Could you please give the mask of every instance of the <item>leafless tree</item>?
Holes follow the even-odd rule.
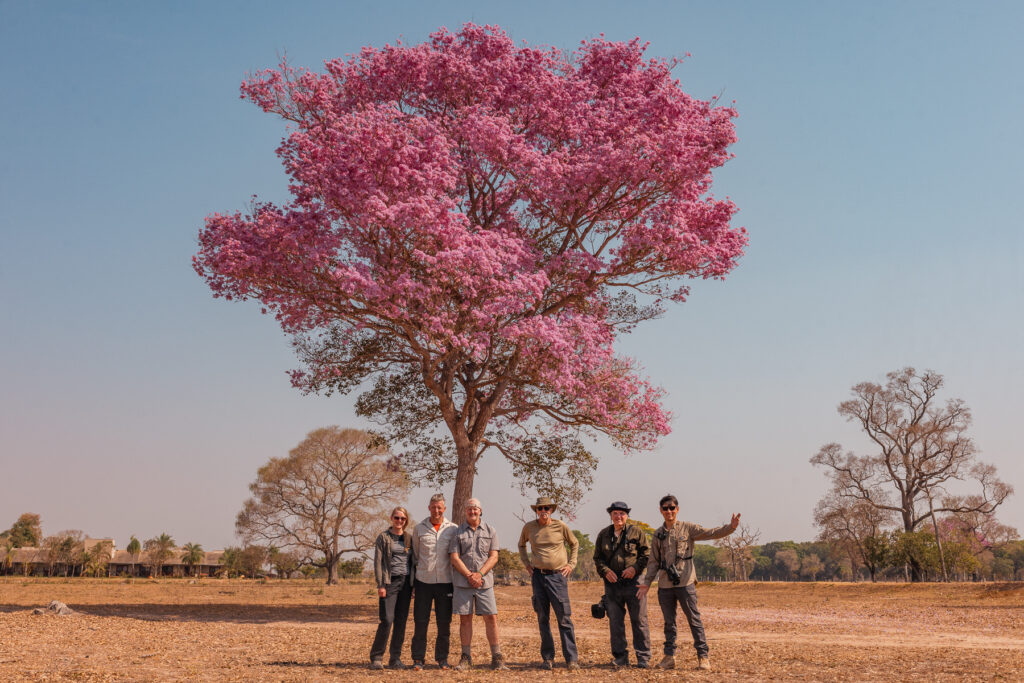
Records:
[[[835,544],[844,550],[850,558],[851,568],[862,566],[866,568],[872,582],[876,581],[876,575],[885,561],[888,542],[885,536],[887,530],[894,525],[896,515],[893,511],[876,507],[868,502],[843,496],[842,491],[833,487],[819,502],[814,513],[815,525],[820,529],[819,540]]]
[[[787,578],[791,578],[798,572],[800,565],[800,561],[797,552],[790,548],[785,548],[777,552],[774,557],[775,564],[780,568]]]
[[[253,497],[246,501],[236,520],[236,531],[247,543],[258,539],[285,551],[294,551],[302,557],[302,563],[326,568],[328,584],[336,583],[336,564],[344,553],[355,552],[367,558],[377,533],[385,526],[384,519],[388,507],[398,502],[411,487],[408,478],[389,456],[387,449],[366,432],[333,426],[314,430],[285,458],[273,458],[258,470],[257,477],[250,487]]]
[[[741,524],[735,532],[726,537],[717,540],[713,543],[720,548],[724,549],[728,556],[733,580],[741,580],[745,581],[754,567],[752,552],[752,548],[760,537],[760,530],[752,530],[745,524]]]
[[[824,564],[816,553],[809,553],[802,558],[800,569],[800,575],[813,581],[824,569]]]
[[[879,509],[893,512],[901,519],[904,531],[913,531],[932,514],[977,512],[991,514],[1012,492],[1013,488],[996,477],[995,467],[976,461],[976,446],[966,433],[971,421],[970,411],[962,400],[955,398],[940,404],[937,395],[943,384],[943,376],[930,370],[919,374],[913,367],[888,373],[885,386],[869,382],[857,384],[852,389],[854,398],[839,404],[839,413],[862,428],[879,452],[871,455],[844,453],[839,443],[826,444],[810,461],[827,468],[834,487],[841,497],[864,502]],[[975,480],[981,491],[967,496],[955,495],[946,488],[950,483]],[[921,580],[920,568],[912,564],[913,580]]]
[[[74,568],[81,556],[84,534],[79,530],[66,530],[45,538],[43,542],[44,555],[48,566],[48,572],[50,576],[54,575],[55,568],[62,567],[64,576],[73,573]]]

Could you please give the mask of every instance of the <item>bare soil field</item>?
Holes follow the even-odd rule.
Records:
[[[502,643],[511,671],[492,673],[481,664],[490,662],[480,620],[474,634],[475,671],[373,672],[367,669],[369,648],[376,624],[377,600],[368,582],[357,582],[328,587],[317,581],[186,580],[28,579],[0,578],[0,681],[225,681],[432,680],[440,676],[457,681],[578,679],[617,680],[689,680],[937,681],[1024,681],[1024,584],[922,584],[740,583],[700,584],[698,592],[711,650],[712,672],[697,672],[688,636],[677,660],[682,668],[675,671],[612,670],[606,621],[591,618],[588,606],[600,596],[600,584],[573,583],[571,589],[582,671],[540,671],[539,643],[528,587],[498,587]],[[656,662],[663,641],[661,613],[652,599],[648,607]],[[32,614],[33,608],[46,606],[52,600],[64,601],[77,613],[69,616]],[[453,623],[453,661],[459,653],[457,622]]]

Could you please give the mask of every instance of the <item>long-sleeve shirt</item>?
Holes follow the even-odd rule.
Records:
[[[634,525],[629,525],[623,528],[620,538],[616,540],[613,524],[599,531],[596,542],[593,559],[599,576],[604,577],[609,568],[619,578],[627,567],[634,567],[636,579],[642,576],[648,564],[648,554],[649,548],[645,533],[638,527]]]
[[[663,524],[655,533],[651,541],[651,559],[644,576],[640,581],[640,585],[650,585],[657,574],[659,588],[671,588],[675,587],[662,567],[674,564],[679,572],[681,580],[678,586],[690,585],[696,581],[696,573],[692,557],[696,541],[716,539],[730,535],[733,531],[729,523],[710,530],[697,524],[678,520],[670,530]]]
[[[443,584],[452,583],[452,569],[449,552],[450,541],[457,533],[457,526],[445,517],[442,521],[439,529],[435,529],[428,516],[412,530],[412,544],[416,562],[416,580],[424,583],[435,584]]]
[[[558,570],[567,565],[573,570],[577,562],[579,542],[568,526],[562,521],[553,519],[546,525],[542,526],[535,520],[526,523],[522,530],[518,545],[519,553],[523,564],[546,570]],[[532,547],[532,561],[527,552],[527,542]],[[570,546],[571,557],[566,555],[565,543]]]

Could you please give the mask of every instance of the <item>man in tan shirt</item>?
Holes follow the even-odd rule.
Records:
[[[665,638],[664,656],[658,667],[666,669],[675,668],[677,603],[681,606],[690,628],[698,658],[698,669],[709,670],[708,648],[695,592],[696,574],[693,561],[694,542],[720,538],[730,535],[739,525],[740,514],[733,514],[731,522],[713,529],[707,529],[697,524],[677,520],[679,504],[675,496],[666,494],[658,503],[665,523],[657,529],[651,541],[651,559],[637,589],[637,597],[644,598],[656,575],[659,587],[658,594],[659,604],[663,613]]]
[[[539,497],[532,507],[538,518],[524,525],[518,544],[520,556],[526,569],[530,573],[533,592],[532,602],[537,615],[541,641],[542,666],[546,669],[552,669],[555,652],[550,626],[550,612],[553,607],[557,621],[563,655],[570,670],[579,669],[578,653],[571,614],[567,580],[576,565],[579,542],[565,523],[551,517],[557,505],[550,497]],[[532,560],[526,552],[528,542],[532,550]],[[567,557],[565,547],[568,543],[571,555]]]

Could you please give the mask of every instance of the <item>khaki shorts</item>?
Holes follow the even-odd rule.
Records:
[[[453,586],[453,614],[458,615],[470,615],[474,613],[478,615],[497,615],[496,602],[493,587],[476,589],[468,587]]]

